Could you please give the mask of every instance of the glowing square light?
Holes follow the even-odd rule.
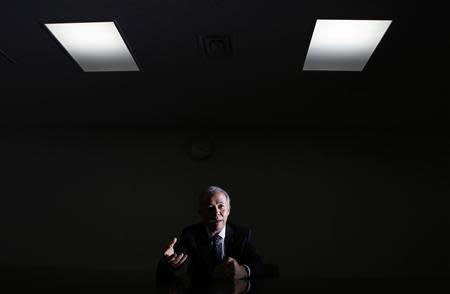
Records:
[[[127,46],[121,36],[114,22],[84,22],[82,23],[50,23],[45,25],[65,49],[80,66],[86,72],[127,71],[140,71]]]
[[[303,70],[344,71],[362,71],[374,51],[392,22],[391,20],[337,20],[317,19],[315,27],[304,65]]]

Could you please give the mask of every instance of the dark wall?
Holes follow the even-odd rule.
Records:
[[[449,194],[449,139],[441,134],[423,135],[391,131],[314,131],[263,129],[199,131],[191,130],[26,130],[4,131],[0,138],[0,220],[2,228],[0,236],[0,266],[34,266],[136,269],[153,269],[166,243],[186,225],[197,221],[196,196],[202,188],[213,183],[228,190],[232,198],[232,221],[252,227],[257,244],[266,262],[279,264],[284,276],[313,275],[327,273],[420,273],[448,271],[449,224],[446,205]],[[187,156],[184,147],[191,135],[210,134],[216,145],[216,151],[209,160],[197,162]]]

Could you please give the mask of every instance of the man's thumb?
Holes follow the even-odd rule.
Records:
[[[175,236],[172,241],[169,243],[169,247],[173,247],[177,241],[177,239]]]

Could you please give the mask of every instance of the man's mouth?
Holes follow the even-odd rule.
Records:
[[[222,220],[212,219],[208,222],[213,223],[218,223],[224,221]]]

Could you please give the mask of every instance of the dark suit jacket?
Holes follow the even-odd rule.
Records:
[[[200,279],[211,278],[214,266],[213,258],[210,247],[210,243],[204,222],[184,228],[179,239],[175,246],[175,252],[178,254],[183,252],[188,254],[188,274],[191,279]],[[251,232],[249,229],[229,223],[226,224],[226,233],[224,242],[225,250],[225,257],[232,257],[240,264],[246,264],[250,269],[252,278],[261,274],[261,260],[255,249],[254,245],[251,238]],[[175,272],[161,260],[158,265],[157,272],[157,279],[163,279],[169,277]]]

